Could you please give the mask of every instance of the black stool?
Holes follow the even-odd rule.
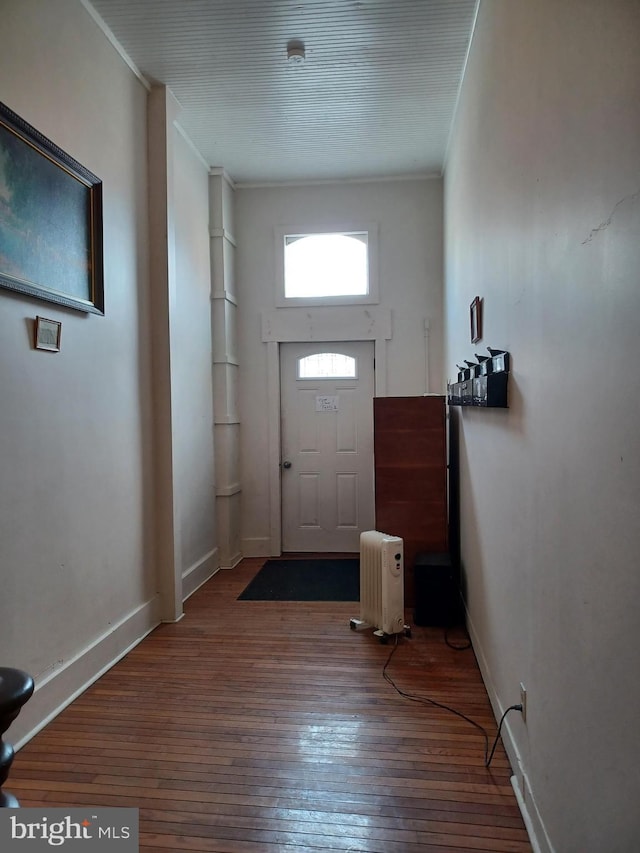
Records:
[[[30,675],[20,670],[0,667],[0,807],[19,808],[18,800],[11,794],[2,790],[2,786],[7,779],[14,756],[13,746],[2,741],[2,736],[19,714],[21,709],[34,692],[34,682]]]

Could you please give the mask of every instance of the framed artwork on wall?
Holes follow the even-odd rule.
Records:
[[[0,287],[85,312],[104,314],[102,224],[102,181],[0,102],[0,260]]]
[[[47,351],[54,352],[60,351],[61,333],[61,322],[37,316],[35,320],[34,331],[34,342],[35,348]]]
[[[470,331],[471,343],[478,343],[482,338],[482,304],[483,300],[480,297],[476,296],[470,306]]]

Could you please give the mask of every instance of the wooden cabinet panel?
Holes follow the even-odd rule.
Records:
[[[379,437],[376,448],[385,468],[403,468],[441,467],[441,459],[445,452],[444,442],[439,430],[431,429],[422,431],[418,428],[414,431],[387,427]]]
[[[381,509],[387,502],[406,502],[410,495],[414,501],[427,502],[436,502],[439,506],[444,505],[446,492],[445,484],[436,468],[428,469],[424,466],[419,468],[404,468],[399,475],[397,468],[378,468],[376,472],[376,493]]]
[[[416,554],[423,552],[447,552],[447,483],[445,398],[438,396],[423,397],[390,397],[374,399],[374,433],[376,528],[381,531],[402,537],[404,541],[405,567],[405,604],[413,606],[413,567]]]

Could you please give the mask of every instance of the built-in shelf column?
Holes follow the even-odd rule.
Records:
[[[153,384],[154,458],[154,485],[156,524],[156,564],[161,617],[163,621],[176,621],[182,617],[182,587],[179,492],[176,483],[175,461],[177,453],[175,424],[177,420],[173,352],[176,293],[174,198],[174,123],[179,113],[179,105],[167,86],[153,86],[149,94],[148,113],[149,188],[150,279],[152,283],[150,291],[151,335]]]
[[[218,543],[221,567],[231,567],[241,559],[240,536],[240,506],[241,494],[240,471],[240,422],[237,403],[239,363],[237,349],[237,302],[235,282],[234,185],[222,169],[212,169],[209,178],[210,229],[212,288],[213,383],[214,403],[214,443],[216,466],[216,508]]]

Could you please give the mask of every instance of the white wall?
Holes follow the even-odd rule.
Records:
[[[152,531],[149,362],[147,344],[147,288],[146,93],[77,0],[9,0],[2,4],[1,100],[104,180],[105,317],[83,314],[0,290],[0,658],[3,665],[23,667],[36,677],[38,691],[10,732],[14,741],[155,622]],[[56,355],[32,349],[32,319],[38,314],[62,321],[62,351]]]
[[[519,681],[528,689],[528,723],[512,711],[506,736],[521,787],[524,769],[525,806],[542,848],[564,853],[627,853],[638,848],[640,662],[636,643],[639,620],[640,408],[636,370],[640,308],[640,7],[637,3],[539,0],[535,3],[482,0],[445,175],[446,373],[453,376],[456,363],[489,345],[511,350],[513,361],[509,411],[460,411],[462,554],[474,643],[497,711],[519,700]],[[481,345],[469,344],[468,310],[475,295],[484,296],[485,332]]]
[[[387,348],[387,359],[385,380],[387,395],[419,395],[426,391],[424,320],[430,319],[430,392],[441,391],[442,293],[442,185],[440,180],[424,180],[260,188],[236,188],[237,278],[239,305],[240,407],[241,412],[243,548],[245,554],[271,554],[269,466],[267,421],[274,413],[268,398],[268,369],[267,346],[261,335],[261,315],[276,312],[276,227],[285,225],[302,231],[313,228],[342,229],[347,224],[378,223],[380,302],[375,311],[391,312],[392,335]],[[346,309],[336,308],[327,310],[338,328]],[[279,312],[297,312],[298,320],[308,310],[285,308]]]
[[[0,584],[0,664],[24,668],[36,678],[36,693],[10,731],[13,742],[23,740],[158,622],[160,585],[176,591],[168,611],[181,612],[181,596],[187,596],[217,568],[213,434],[211,300],[209,257],[208,168],[172,122],[167,157],[156,159],[158,185],[169,186],[166,226],[151,248],[149,223],[148,92],[114,49],[79,0],[11,0],[3,5],[3,34],[7,41],[0,56],[1,100],[103,180],[105,317],[83,314],[0,290]],[[32,324],[36,313],[62,321],[62,351],[56,355],[32,349]],[[159,487],[175,522],[175,550],[161,573],[158,547]],[[170,271],[167,300],[150,299],[149,255]],[[176,414],[168,437],[155,430],[164,399],[169,399]],[[171,466],[160,465],[160,439],[172,450]],[[152,364],[151,339],[167,357]]]
[[[175,309],[173,369],[176,406],[176,458],[175,462],[177,498],[180,512],[181,569],[183,576],[195,573],[199,580],[204,580],[216,568],[215,493],[213,434],[211,301],[209,253],[208,168],[196,155],[181,133],[174,129],[174,165],[176,304]]]

